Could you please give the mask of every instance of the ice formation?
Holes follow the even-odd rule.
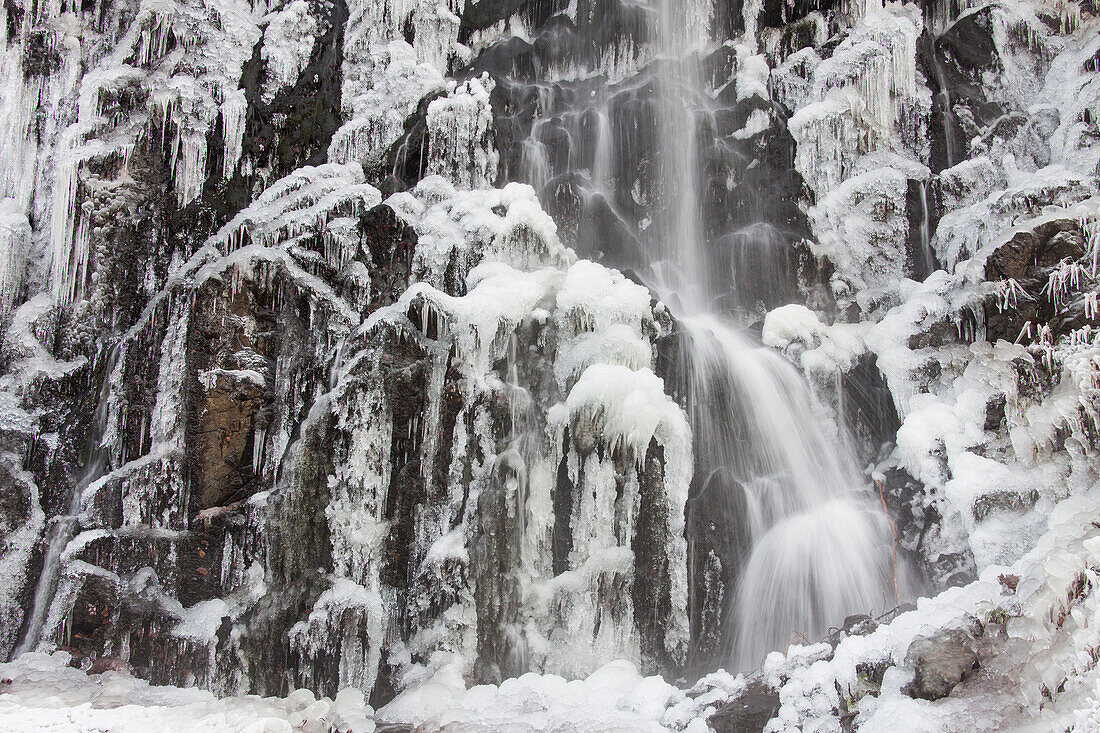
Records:
[[[0,569],[0,726],[369,731],[388,722],[433,730],[930,730],[1094,730],[1100,717],[1095,630],[1100,366],[1100,14],[1089,0],[979,0],[908,3],[447,0],[138,0],[46,5],[10,1],[0,33]]]

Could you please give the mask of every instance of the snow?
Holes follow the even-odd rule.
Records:
[[[766,316],[762,334],[762,341],[765,345],[784,349],[797,341],[809,345],[815,345],[820,342],[825,328],[816,314],[807,307],[797,304],[791,304],[771,310]]]
[[[317,700],[305,689],[284,698],[262,698],[255,696],[219,699],[207,691],[154,686],[123,671],[111,670],[92,675],[69,665],[70,657],[65,651],[52,654],[26,653],[14,662],[0,665],[4,689],[0,697],[0,730],[15,732],[36,729],[60,733],[86,733],[97,730],[137,733],[150,730],[211,731],[242,733],[290,733],[294,731],[357,733],[371,733],[376,726],[368,718],[373,712],[355,692],[338,694],[335,704],[327,698]]]
[[[428,145],[427,171],[429,175],[439,175],[454,183],[459,189],[477,189],[492,186],[496,180],[499,157],[493,138],[494,130],[490,96],[496,83],[486,74],[479,78],[471,79],[455,88],[451,93],[430,103],[427,111]]]
[[[42,293],[30,299],[19,307],[12,316],[11,324],[4,343],[15,361],[10,375],[21,389],[25,389],[40,377],[55,379],[70,374],[85,365],[88,361],[84,356],[70,361],[57,360],[42,343],[38,336],[40,323],[54,314],[54,303],[48,294]]]
[[[751,46],[745,45],[736,46],[737,58],[736,88],[738,100],[745,100],[755,96],[764,99],[769,99],[768,88],[770,70],[764,56],[753,52]],[[745,4],[746,13],[754,4],[750,2]],[[746,35],[751,38],[748,23],[746,29]],[[751,116],[748,125],[752,124]]]
[[[270,104],[279,92],[295,83],[308,63],[314,46],[317,24],[310,11],[309,3],[304,0],[295,0],[265,18],[266,24],[263,35],[261,55],[266,71],[261,97],[264,102]]]
[[[772,310],[766,315],[762,332],[762,342],[766,345],[786,351],[791,356],[796,356],[804,371],[810,374],[831,378],[854,367],[858,358],[868,350],[863,340],[867,327],[863,324],[837,323],[831,326],[824,325],[813,311],[799,304],[789,304]]]
[[[468,283],[473,287],[464,297],[456,298],[436,290],[426,283],[421,283],[405,292],[397,306],[404,310],[423,301],[421,326],[425,331],[429,315],[440,317],[443,325],[458,347],[460,358],[468,360],[477,373],[485,373],[506,347],[499,335],[508,333],[519,325],[548,295],[561,276],[560,271],[550,268],[531,273],[519,271],[502,262],[485,262],[474,267],[469,274]]]
[[[651,318],[651,297],[647,289],[629,280],[620,273],[593,262],[581,261],[570,268],[557,298],[557,308],[563,312],[562,326],[571,332],[592,331],[603,331],[618,322],[636,329]]]
[[[575,260],[575,255],[561,244],[554,221],[540,208],[533,188],[524,184],[510,183],[502,189],[460,191],[440,176],[428,176],[411,191],[391,196],[386,202],[417,231],[418,239],[413,266],[418,279],[442,290],[454,287],[447,278],[464,278],[471,268],[483,260],[503,261],[523,270],[538,269],[545,266],[566,267]]]
[[[652,347],[648,341],[640,337],[636,329],[626,324],[620,323],[611,325],[597,331],[585,331],[562,345],[554,366],[559,385],[564,391],[590,366],[599,363],[617,364],[634,371],[647,367],[652,361]]]
[[[445,669],[423,685],[405,693],[379,711],[380,719],[414,723],[423,731],[479,731],[499,733],[533,733],[541,731],[608,733],[625,730],[656,733],[669,730],[660,724],[667,702],[683,694],[659,677],[643,677],[630,662],[619,661],[607,664],[581,680],[568,681],[558,676],[528,674],[504,681],[500,686],[480,685],[467,690],[453,669]]]
[[[643,458],[650,442],[659,431],[685,442],[691,436],[685,417],[679,407],[665,393],[664,382],[648,369],[632,371],[623,366],[595,364],[586,369],[569,393],[566,404],[572,420],[581,423],[590,423],[597,434],[604,435],[611,450],[625,449],[639,461]],[[682,450],[685,446],[675,446]]]

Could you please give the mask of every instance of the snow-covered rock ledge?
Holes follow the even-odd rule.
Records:
[[[316,697],[307,690],[298,690],[283,698],[266,698],[253,695],[219,699],[206,690],[156,686],[130,675],[124,668],[82,670],[69,665],[71,657],[65,652],[23,654],[18,660],[0,666],[0,731],[41,730],[63,732],[113,731],[117,733],[139,733],[145,731],[238,731],[242,733],[276,733],[338,731],[345,733],[371,733],[376,730],[372,712],[359,690],[345,689],[333,699]]]
[[[657,676],[643,677],[631,662],[615,660],[580,681],[530,673],[497,685],[466,686],[459,664],[446,665],[375,713],[356,690],[343,690],[330,700],[300,689],[281,699],[246,696],[218,699],[206,691],[154,686],[131,676],[122,664],[84,671],[71,666],[68,653],[31,653],[0,667],[0,730],[94,731],[244,731],[256,733],[406,729],[421,731],[688,731],[724,730],[755,715],[771,716],[766,731],[1002,731],[1095,731],[1100,729],[1100,648],[1094,627],[1100,610],[1100,525],[1094,509],[1100,487],[1061,502],[1050,515],[1050,528],[1034,550],[1012,565],[987,567],[976,582],[918,602],[916,607],[879,626],[869,619],[855,621],[826,641],[771,654],[760,672],[748,678],[719,671],[682,690]],[[751,708],[761,700],[777,700],[775,711]],[[754,695],[731,716],[726,711]]]

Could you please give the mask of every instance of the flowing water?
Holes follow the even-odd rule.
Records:
[[[956,132],[957,121],[953,109],[949,85],[941,56],[937,53],[931,53],[933,66],[939,91],[934,95],[934,102],[940,109],[944,132],[946,167],[951,168],[956,164],[955,153],[958,144]],[[929,23],[928,28],[933,38],[933,44],[937,43],[939,39],[933,31],[933,26]]]
[[[820,415],[806,380],[792,364],[745,333],[731,314],[752,310],[729,292],[740,280],[782,278],[767,268],[790,266],[776,249],[768,222],[745,221],[733,242],[732,272],[721,274],[708,247],[703,216],[700,132],[712,118],[701,59],[705,50],[710,9],[706,1],[653,0],[657,54],[651,67],[657,141],[651,197],[641,236],[646,266],[642,276],[670,307],[686,332],[682,390],[695,433],[696,499],[706,492],[720,492],[732,525],[725,528],[737,567],[728,576],[737,579],[732,603],[725,613],[725,658],[716,661],[735,670],[757,667],[768,651],[819,638],[849,615],[894,606],[895,590],[889,525],[842,432]],[[631,140],[610,140],[607,125],[599,125],[601,161],[630,149]],[[610,200],[620,200],[607,176],[605,163],[591,166],[593,188]],[[525,172],[532,184],[546,180],[546,165],[530,165]],[[532,164],[546,159],[525,148],[525,156]],[[738,272],[751,264],[753,273]]]
[[[734,605],[727,618],[731,662],[734,669],[755,668],[767,652],[798,641],[815,640],[850,614],[879,609],[893,601],[890,529],[859,473],[847,441],[816,414],[813,397],[801,373],[777,353],[761,347],[713,310],[720,293],[711,291],[698,195],[700,158],[689,100],[706,96],[697,54],[684,55],[683,39],[699,37],[695,29],[685,25],[678,0],[659,0],[660,37],[665,55],[679,60],[661,66],[659,106],[665,110],[663,136],[670,183],[681,194],[672,198],[671,228],[660,251],[666,261],[662,271],[681,274],[674,296],[659,278],[655,286],[667,302],[679,302],[678,318],[691,335],[692,348],[688,398],[697,447],[696,464],[730,477],[743,494],[748,555],[739,571]],[[730,397],[719,414],[701,388],[724,389]],[[746,27],[755,26],[755,19],[746,18]]]
[[[61,566],[61,555],[73,537],[77,526],[83,491],[103,475],[108,465],[108,452],[100,445],[107,426],[109,401],[110,377],[117,361],[117,348],[113,348],[109,353],[98,397],[94,423],[85,451],[81,474],[74,486],[64,515],[56,517],[48,531],[41,570],[37,579],[29,610],[18,641],[11,655],[13,659],[25,652],[33,651],[39,643],[57,588]]]
[[[680,317],[691,336],[691,370],[688,375],[688,402],[696,438],[696,467],[723,478],[724,488],[744,509],[742,566],[726,633],[735,670],[756,667],[768,651],[785,648],[791,642],[816,640],[850,614],[865,613],[894,605],[890,530],[880,507],[876,506],[846,442],[817,414],[812,394],[802,375],[780,355],[759,345],[729,323],[711,314],[696,313]]]

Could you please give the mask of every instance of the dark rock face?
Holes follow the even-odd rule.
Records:
[[[714,471],[703,480],[693,482],[693,491],[688,508],[688,522],[689,550],[692,564],[694,593],[690,599],[689,616],[692,626],[691,664],[694,670],[707,670],[727,665],[731,642],[728,629],[739,569],[749,550],[749,539],[745,519],[746,500],[744,490],[727,471]]]
[[[385,175],[381,177],[383,187],[391,192],[402,191],[409,189],[422,179],[426,172],[428,160],[428,133],[426,119],[429,103],[443,95],[433,94],[421,100],[415,112],[406,119],[403,134],[391,147],[387,154]]]
[[[878,367],[876,357],[868,352],[861,356],[854,368],[842,374],[839,411],[858,447],[862,449],[864,458],[871,459],[886,445],[893,443],[901,423],[892,396]]]
[[[893,467],[884,471],[884,478],[877,486],[898,531],[898,557],[908,561],[907,565],[917,571],[919,582],[934,586],[948,587],[966,585],[977,578],[977,570],[973,553],[967,543],[945,542],[943,535],[946,513],[951,518],[957,517],[946,502],[901,468]]]
[[[978,657],[975,639],[964,631],[955,629],[945,631],[933,636],[921,637],[913,642],[906,654],[906,663],[915,669],[915,677],[907,693],[914,697],[933,701],[946,697],[963,678],[969,672],[978,665]]]
[[[663,643],[664,623],[675,612],[671,605],[671,579],[673,572],[670,568],[666,548],[671,540],[669,524],[669,505],[663,491],[666,463],[663,450],[656,441],[652,441],[647,451],[641,476],[640,512],[631,542],[631,548],[635,555],[637,576],[631,588],[634,621],[642,640],[641,652],[649,667],[666,670],[678,669],[683,661],[673,658]]]
[[[757,680],[750,683],[746,691],[735,700],[722,707],[706,721],[716,733],[760,733],[779,709],[779,694]]]
[[[341,120],[340,112],[344,32],[350,14],[345,0],[334,0],[311,9],[319,27],[308,62],[293,85],[278,92],[270,103],[265,103],[259,94],[263,81],[273,73],[266,68],[260,56],[260,44],[255,48],[251,59],[245,66],[240,86],[246,91],[248,111],[241,153],[242,162],[222,189],[220,174],[224,143],[215,135],[213,149],[208,161],[209,180],[207,186],[214,197],[223,197],[231,212],[242,209],[254,196],[262,174],[272,182],[305,165],[318,165],[326,162],[328,145]]]
[[[1008,491],[996,492],[979,497],[974,506],[973,512],[976,520],[981,521],[991,514],[999,512],[1008,512],[1023,513],[1035,506],[1039,498],[1038,492],[1034,489],[1023,494]]]
[[[1000,284],[1003,294],[988,301],[985,306],[986,331],[990,342],[999,339],[1027,344],[1040,342],[1053,343],[1069,333],[1087,325],[1095,328],[1100,322],[1096,313],[1091,313],[1085,303],[1090,281],[1073,275],[1073,268],[1087,269],[1088,263],[1084,262],[1086,240],[1079,221],[1066,219],[1046,222],[1029,231],[1019,232],[990,255],[986,263],[986,279]]]
[[[539,27],[550,17],[566,8],[568,4],[562,0],[489,0],[486,2],[470,3],[466,5],[462,13],[462,23],[460,31],[460,39],[466,39],[471,32],[487,28],[518,13],[534,27]]]
[[[192,432],[190,440],[194,504],[200,510],[234,503],[247,498],[258,486],[254,469],[262,463],[262,456],[256,456],[257,449],[262,450],[263,436],[271,420],[273,393],[266,388],[274,376],[274,357],[279,354],[273,339],[277,334],[288,338],[287,328],[278,329],[271,303],[255,300],[269,294],[240,291],[236,293],[212,293],[196,300],[198,318],[192,330],[189,354],[193,360],[189,370],[193,377],[189,421]]]
[[[111,477],[93,501],[81,529],[100,529],[104,536],[84,545],[75,556],[88,570],[64,581],[74,616],[57,641],[80,658],[110,658],[127,644],[133,672],[162,684],[196,683],[227,693],[247,689],[266,694],[283,694],[302,685],[332,695],[339,689],[340,655],[313,655],[292,643],[290,629],[306,617],[331,581],[321,573],[334,567],[324,510],[330,499],[326,478],[332,471],[333,437],[322,427],[303,433],[304,451],[315,459],[298,462],[294,477],[280,477],[278,469],[287,447],[284,435],[293,434],[308,414],[317,391],[329,381],[328,365],[314,360],[340,326],[326,320],[337,318],[291,275],[292,269],[276,261],[246,272],[231,270],[189,291],[182,287],[154,304],[152,312],[123,343],[120,369],[126,386],[117,397],[132,400],[119,425],[125,460],[146,458],[142,470]],[[354,259],[377,279],[370,310],[392,302],[407,286],[416,235],[386,207],[360,211],[353,229],[360,241]],[[269,569],[267,595],[238,619],[226,615],[213,639],[188,639],[175,633],[181,620],[178,609],[221,598],[243,584],[251,566],[262,559]],[[182,449],[159,456],[148,455],[153,446],[164,452],[162,405],[166,377],[178,381],[185,429]],[[320,236],[303,244],[301,265],[328,279],[351,300],[360,299],[359,288],[337,271],[323,269],[309,257],[310,245],[323,248]],[[336,627],[367,639],[364,617],[343,608],[332,621]],[[290,483],[272,504],[270,517],[247,499],[259,492]],[[158,530],[149,534],[129,529],[135,522]]]
[[[21,551],[21,546],[26,547],[40,531],[40,519],[36,516],[38,487],[31,483],[16,467],[15,454],[5,451],[0,463],[0,552],[10,561],[21,561],[29,565],[31,560],[29,549]],[[0,606],[0,655],[8,655],[17,641],[17,635],[25,620],[26,599],[30,596],[28,585],[24,579],[12,576],[9,580],[9,602]],[[5,435],[5,442],[11,439]]]
[[[967,132],[973,131],[975,127],[988,125],[1000,116],[1001,110],[997,105],[988,101],[981,80],[982,71],[995,72],[1000,68],[992,38],[992,26],[987,12],[982,11],[953,24],[942,36],[934,38],[926,32],[921,38],[918,47],[918,59],[934,95],[932,118],[932,161],[935,170],[943,170],[966,158]]]

